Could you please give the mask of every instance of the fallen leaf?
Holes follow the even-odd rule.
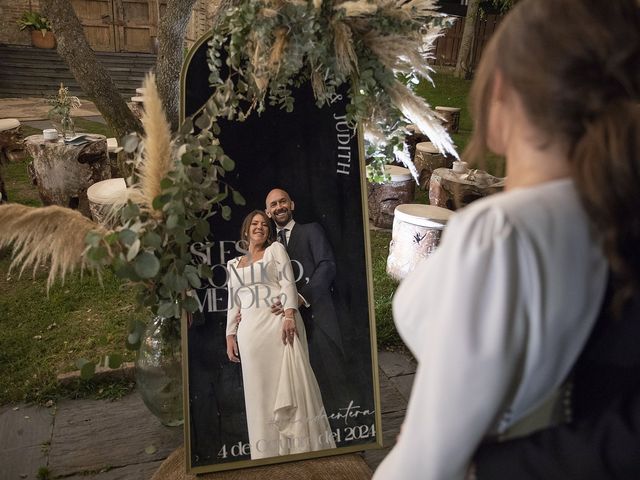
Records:
[[[14,406],[13,411],[17,411],[21,408],[18,407],[15,407]]]
[[[157,452],[157,448],[153,445],[150,445],[145,448],[145,453],[151,455]]]

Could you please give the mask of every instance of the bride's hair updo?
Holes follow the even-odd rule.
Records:
[[[629,296],[640,284],[640,136],[640,0],[521,0],[505,19],[486,48],[471,91],[471,106],[474,119],[474,134],[464,155],[472,161],[481,159],[487,150],[487,123],[495,70],[501,71],[505,79],[520,96],[529,119],[544,136],[543,141],[559,141],[566,146],[573,177],[585,208],[594,227],[601,237],[603,248],[615,276],[623,285],[616,299],[618,304]]]
[[[255,215],[261,215],[267,223],[268,229],[267,239],[264,245],[265,248],[270,245],[273,241],[273,235],[272,222],[264,211],[260,210],[254,210],[247,215],[243,221],[240,232],[240,241],[245,242],[248,246],[249,232],[251,223]]]

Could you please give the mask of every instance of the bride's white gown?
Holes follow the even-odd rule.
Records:
[[[309,362],[307,341],[303,322],[297,311],[297,293],[290,261],[285,248],[277,242],[266,248],[262,259],[242,268],[238,267],[239,257],[228,262],[229,280],[228,284],[229,304],[227,319],[227,335],[237,334],[242,369],[251,457],[253,459],[336,448],[324,409],[319,388]],[[280,298],[284,308],[296,308],[296,327],[300,336],[295,338],[293,346],[282,342],[282,317],[271,313],[270,307],[276,297]],[[235,315],[241,309],[241,323],[237,323]]]

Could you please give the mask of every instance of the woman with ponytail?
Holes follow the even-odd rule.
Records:
[[[472,88],[474,134],[465,156],[480,160],[488,149],[506,158],[507,182],[505,192],[476,202],[457,213],[449,223],[439,249],[401,284],[394,299],[394,317],[398,330],[420,364],[399,441],[376,472],[375,480],[461,480],[466,476],[473,454],[482,441],[499,437],[542,404],[567,379],[583,351],[599,335],[606,290],[612,290],[610,324],[627,325],[617,319],[639,288],[640,264],[640,172],[640,3],[636,0],[521,0],[500,25],[485,51]],[[640,376],[623,377],[619,368],[617,383],[591,407],[606,409],[615,396],[636,388]],[[630,351],[640,338],[621,347],[632,371],[640,371],[640,357]],[[614,335],[619,339],[631,330],[621,330]],[[604,352],[616,342],[600,345]],[[569,475],[543,478],[584,478]]]

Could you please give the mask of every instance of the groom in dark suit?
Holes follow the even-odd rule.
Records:
[[[330,414],[348,406],[348,399],[340,399],[345,397],[346,378],[344,374],[344,354],[342,340],[332,293],[333,283],[336,273],[336,264],[332,248],[321,225],[317,223],[302,224],[294,222],[293,215],[295,205],[285,190],[273,189],[266,197],[266,213],[275,223],[279,242],[284,244],[291,259],[299,297],[299,309],[305,325],[309,348],[310,362],[318,381],[326,411]]]

